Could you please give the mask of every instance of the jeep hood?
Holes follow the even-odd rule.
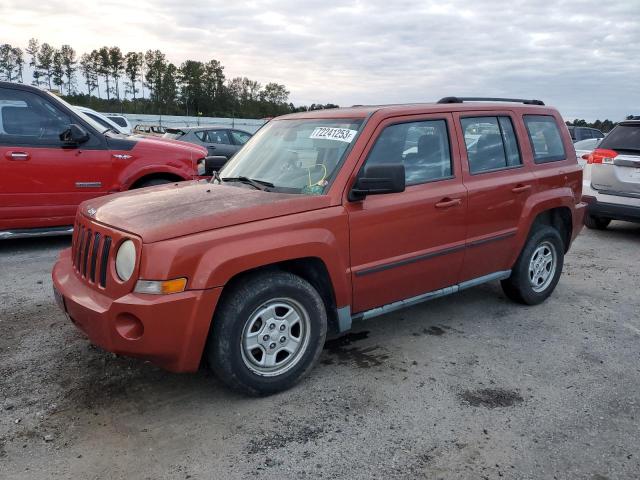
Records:
[[[164,185],[119,193],[86,201],[79,207],[82,215],[106,225],[140,236],[145,244],[186,235],[249,222],[323,208],[330,206],[329,196],[312,196],[259,191],[239,184],[227,185],[212,184],[204,181],[192,181]],[[89,215],[89,209],[93,215]]]

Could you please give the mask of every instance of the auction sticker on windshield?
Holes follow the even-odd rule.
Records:
[[[317,127],[311,134],[309,138],[314,139],[324,139],[341,141],[349,143],[353,140],[357,133],[357,130],[353,130],[349,129],[332,127]]]

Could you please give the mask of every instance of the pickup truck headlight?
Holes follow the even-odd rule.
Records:
[[[206,172],[205,167],[205,159],[203,158],[197,161],[197,174],[200,176],[204,176]]]
[[[128,281],[131,277],[135,268],[136,258],[136,252],[134,244],[131,240],[126,240],[119,247],[116,257],[116,271],[119,278],[123,281]]]

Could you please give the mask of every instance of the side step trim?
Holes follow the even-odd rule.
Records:
[[[0,231],[0,240],[9,239],[45,237],[64,235],[71,235],[73,232],[73,226],[64,226],[60,227],[51,227],[27,229],[5,230]]]
[[[511,274],[511,270],[505,270],[496,272],[463,282],[459,284],[434,291],[429,292],[369,310],[351,316],[351,320],[364,320],[372,318],[421,303],[455,293],[459,291],[474,287],[490,281],[501,280],[508,278]],[[351,310],[349,305],[338,309],[340,321],[340,332],[348,330],[351,326],[351,322],[346,322],[345,313]]]

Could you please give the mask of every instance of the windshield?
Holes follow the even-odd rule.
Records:
[[[275,185],[272,189],[289,193],[322,194],[335,176],[347,149],[354,140],[363,122],[362,119],[299,119],[294,120],[274,120],[258,131],[226,165],[220,173],[222,179],[245,177]]]

